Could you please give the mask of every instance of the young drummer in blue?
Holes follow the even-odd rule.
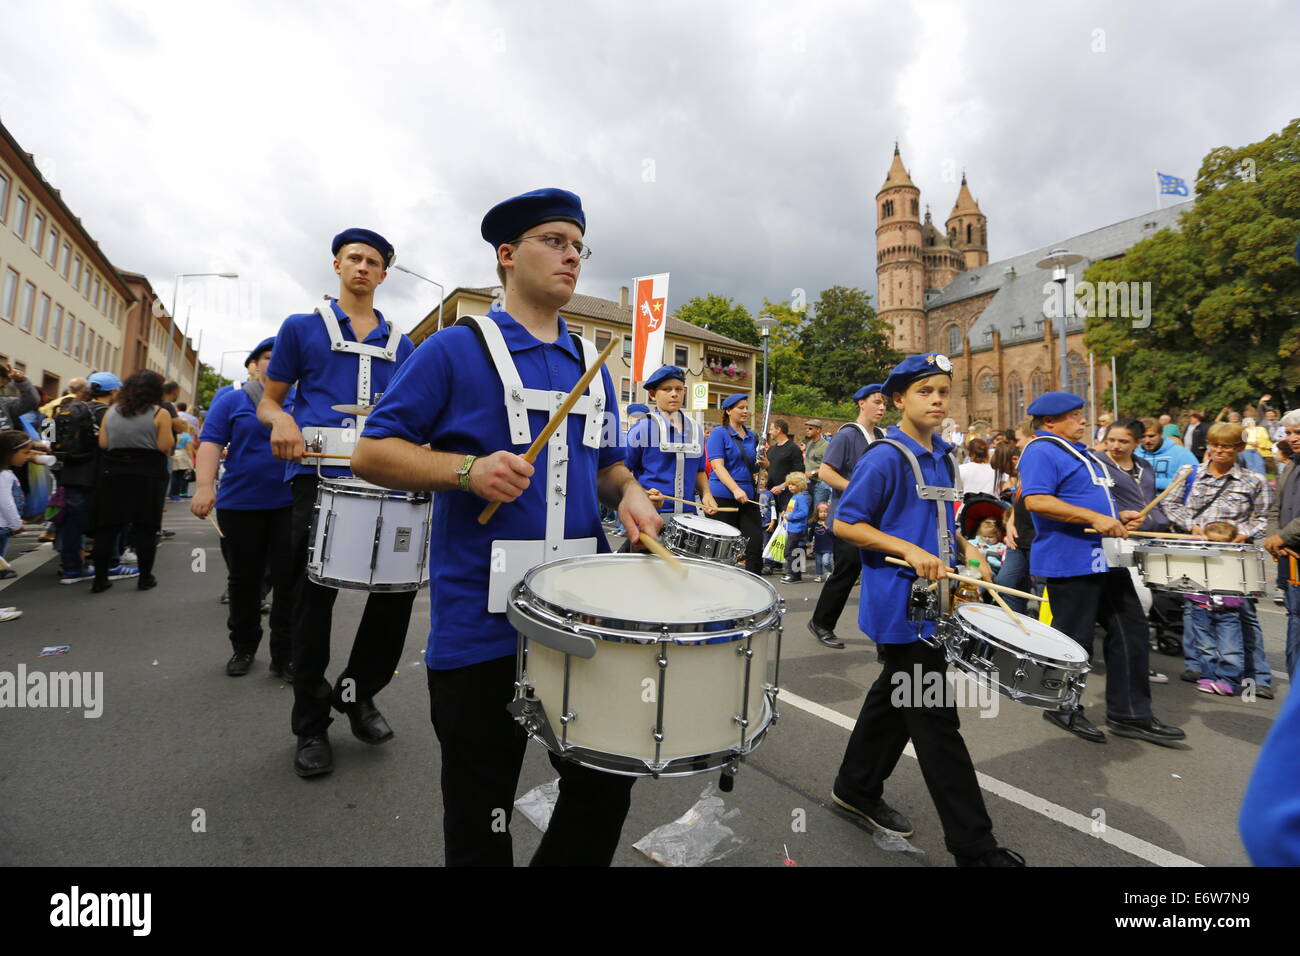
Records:
[[[331,706],[347,715],[354,735],[365,743],[382,744],[394,735],[372,698],[389,683],[399,660],[416,591],[370,592],[348,662],[333,688],[324,676],[330,659],[330,631],[337,590],[311,582],[306,573],[309,540],[318,488],[317,467],[304,463],[304,431],[327,438],[324,452],[347,452],[355,442],[355,416],[333,409],[334,404],[369,406],[387,389],[394,374],[413,351],[413,344],[374,308],[374,292],[384,280],[395,253],[390,242],[371,230],[351,228],[335,236],[331,245],[339,287],[339,297],[317,311],[286,317],[277,335],[257,416],[271,431],[271,451],[283,462],[293,497],[291,556],[296,586],[293,635],[294,703],[290,726],[298,739],[293,770],[303,778],[332,771],[333,755],[327,732]],[[330,465],[320,470],[327,477],[349,476],[349,468]],[[284,408],[287,394],[296,382],[296,395],[292,414]]]
[[[720,406],[725,420],[708,435],[706,453],[711,466],[708,487],[718,507],[737,507],[738,511],[717,513],[717,518],[737,528],[747,543],[746,570],[759,575],[762,570],[762,518],[756,495],[755,474],[768,462],[758,454],[758,436],[746,427],[750,414],[748,397],[741,392],[723,399]]]
[[[633,544],[644,529],[656,534],[664,523],[622,461],[614,384],[604,368],[532,465],[520,456],[598,354],[590,342],[575,343],[558,311],[572,296],[584,257],[585,217],[576,194],[548,188],[506,200],[487,213],[481,232],[496,252],[499,277],[504,283],[504,306],[431,336],[399,374],[368,421],[352,463],[359,476],[392,488],[436,491],[430,562],[431,629],[426,657],[431,717],[440,747],[446,865],[512,865],[512,844],[508,827],[527,737],[505,708],[515,692],[517,633],[503,612],[508,591],[529,569],[547,560],[610,550],[599,521],[598,500],[616,508]],[[634,779],[591,770],[550,755],[561,779],[559,798],[533,864],[608,865],[618,845]],[[476,520],[487,502],[503,502],[485,526]]]
[[[247,674],[262,638],[261,614],[263,574],[269,570],[273,591],[270,619],[270,674],[293,682],[291,634],[294,586],[290,547],[293,496],[283,477],[283,467],[270,452],[270,431],[258,421],[256,412],[264,387],[264,375],[272,354],[274,338],[267,338],[257,345],[246,360],[249,382],[217,394],[207,414],[196,458],[197,491],[190,504],[193,515],[205,519],[215,506],[228,571],[229,625],[233,653],[225,668],[229,677]],[[224,473],[218,490],[214,488],[223,448],[226,452]]]
[[[703,513],[713,514],[717,508],[704,468],[704,444],[701,427],[686,416],[682,408],[686,392],[685,373],[677,366],[666,365],[652,373],[643,383],[656,407],[628,429],[625,459],[627,466],[662,513],[696,513],[696,509],[664,496],[693,500],[697,494],[703,505]]]
[[[883,786],[911,739],[927,786],[942,822],[946,846],[960,866],[1024,866],[1023,857],[997,845],[968,750],[960,734],[957,711],[950,698],[937,705],[921,688],[937,681],[942,688],[947,665],[943,650],[919,640],[917,625],[907,618],[912,582],[919,576],[939,581],[947,569],[938,554],[938,507],[948,509],[951,530],[951,503],[923,499],[916,493],[916,479],[908,457],[884,441],[873,444],[859,461],[836,509],[834,534],[861,549],[862,579],[859,621],[860,629],[879,645],[885,667],[866,695],[832,790],[832,801],[882,831],[906,837],[914,832],[911,823],[883,800]],[[925,485],[953,488],[947,457],[952,447],[935,434],[948,410],[952,363],[943,355],[932,353],[908,357],[891,372],[882,390],[902,412],[901,424],[887,429],[886,438],[905,446],[918,463]],[[991,581],[991,571],[977,550],[953,531],[955,546],[968,559],[981,558],[981,576]],[[886,563],[888,554],[909,562],[911,570]],[[926,621],[919,634],[929,637],[936,625]]]
[[[1066,392],[1046,392],[1027,408],[1037,434],[1024,449],[1018,464],[1021,494],[1037,531],[1030,554],[1030,573],[1046,580],[1054,626],[1082,646],[1091,659],[1096,624],[1105,628],[1107,724],[1115,734],[1167,745],[1186,737],[1182,729],[1164,724],[1152,715],[1149,685],[1149,629],[1128,569],[1109,566],[1102,543],[1103,537],[1125,537],[1138,523],[1136,510],[1117,511],[1109,489],[1111,480],[1106,469],[1082,443],[1088,427],[1083,397]],[[1044,719],[1090,742],[1105,743],[1105,734],[1089,722],[1082,708],[1043,711]]]

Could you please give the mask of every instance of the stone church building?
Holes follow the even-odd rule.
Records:
[[[906,170],[897,147],[877,201],[877,312],[892,325],[894,347],[902,352],[941,351],[949,355],[955,365],[950,415],[962,426],[1013,427],[1025,417],[1025,409],[1039,394],[1060,388],[1057,305],[1048,296],[1053,270],[1034,265],[1059,247],[1082,256],[1083,260],[1067,269],[1077,283],[1092,262],[1120,257],[1133,245],[1165,228],[1176,227],[1178,218],[1192,203],[1184,202],[1107,226],[998,262],[988,262],[988,221],[963,176],[957,197],[942,230],[933,223],[928,205],[922,219],[920,191]],[[1109,365],[1097,364],[1091,376],[1083,340],[1083,317],[1071,315],[1065,321],[1069,390],[1089,399],[1089,413],[1099,405],[1112,378]]]

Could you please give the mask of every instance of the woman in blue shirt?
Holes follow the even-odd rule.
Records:
[[[746,539],[746,570],[760,575],[762,567],[762,537],[760,515],[755,493],[755,476],[759,468],[766,466],[767,460],[758,456],[757,436],[745,427],[751,413],[746,394],[733,394],[721,402],[724,424],[713,429],[708,438],[706,452],[710,465],[709,490],[719,508],[738,507],[739,511],[720,511],[715,517],[735,526]]]
[[[215,398],[205,421],[196,460],[197,488],[190,507],[193,514],[205,519],[215,506],[228,572],[230,608],[228,623],[233,653],[225,668],[229,677],[247,674],[262,638],[261,615],[263,578],[269,568],[274,594],[270,619],[270,674],[290,682],[293,678],[290,636],[292,604],[292,568],[289,548],[293,493],[284,479],[284,465],[271,454],[270,430],[257,419],[257,412],[275,339],[267,337],[245,360],[250,380],[241,387],[226,390]],[[219,489],[213,489],[224,448],[225,470]]]

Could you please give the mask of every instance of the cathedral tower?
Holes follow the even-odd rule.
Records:
[[[966,269],[978,268],[988,263],[987,220],[968,188],[964,171],[955,204],[946,223],[950,245],[963,256]]]
[[[908,355],[926,350],[924,299],[925,285],[922,232],[919,205],[920,191],[913,183],[904,166],[896,143],[893,159],[883,186],[876,196],[877,228],[877,313],[892,326],[892,346]]]

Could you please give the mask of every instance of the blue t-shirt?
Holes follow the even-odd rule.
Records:
[[[1300,692],[1292,688],[1260,752],[1242,801],[1239,818],[1240,836],[1254,866],[1300,866],[1300,775],[1296,772],[1300,763]]]
[[[714,428],[709,435],[706,452],[709,460],[722,459],[724,465],[734,482],[752,499],[755,493],[752,467],[757,455],[757,439],[753,431],[747,429],[743,441],[730,425],[724,424]],[[715,498],[725,497],[729,499],[733,497],[731,490],[719,480],[715,472],[709,472],[709,490]]]
[[[661,437],[659,424],[652,417],[639,420],[627,431],[625,463],[643,487],[656,489],[667,495],[673,495],[676,470],[677,452],[662,452],[659,447]],[[702,446],[700,453],[694,456],[686,455],[683,464],[683,481],[681,498],[694,499],[698,474],[704,470],[704,452]],[[683,431],[670,422],[668,440],[673,443],[681,443],[685,437]],[[677,502],[665,500],[659,510],[664,513],[675,512]]]
[[[216,396],[207,415],[200,441],[227,448],[225,471],[218,487],[216,505],[221,510],[269,510],[292,506],[292,491],[284,480],[284,463],[274,457],[271,451],[270,430],[257,419],[256,407],[241,387],[225,391]],[[292,389],[285,405],[286,410],[293,409]]]
[[[822,463],[828,465],[838,474],[847,479],[852,476],[856,464],[868,447],[869,442],[856,423],[848,423],[839,429],[830,441]],[[829,502],[827,524],[831,528],[835,519],[835,511],[841,497],[841,491],[832,488]],[[874,442],[879,430],[868,425],[867,430]]]
[[[936,502],[921,499],[916,493],[914,473],[905,457],[895,448],[886,444],[878,447],[873,446],[861,456],[839,503],[836,519],[850,524],[864,522],[883,532],[915,544],[933,554],[938,554],[938,518]],[[878,643],[910,643],[918,639],[918,626],[907,618],[907,607],[915,571],[888,563],[885,553],[859,548],[862,565],[859,626],[863,633]],[[905,444],[917,458],[926,484],[954,488],[946,457],[952,446],[936,435],[932,436],[933,451],[927,451],[895,425],[888,428],[885,436]],[[936,627],[932,621],[920,624],[922,636],[930,636]],[[949,509],[949,531],[955,527],[950,503],[940,501],[938,505]]]
[[[544,447],[534,464],[536,470],[527,491],[514,502],[503,504],[485,526],[476,521],[486,502],[469,492],[448,491],[435,494],[430,543],[430,583],[431,625],[425,659],[428,667],[437,670],[457,668],[516,654],[517,633],[504,614],[487,612],[493,541],[504,540],[541,540],[545,538],[548,447]],[[429,337],[399,371],[365,424],[364,438],[398,437],[440,451],[485,456],[504,449],[521,455],[529,444],[512,445],[505,409],[505,396],[498,375],[473,329],[455,325]],[[582,445],[585,417],[571,413],[567,421],[569,452],[565,521],[565,538],[596,537],[599,551],[610,551],[600,521],[596,487],[597,471],[622,462],[624,450],[617,445],[618,428],[616,394],[607,368],[601,369],[607,418],[599,450]],[[562,318],[555,342],[542,343],[503,310],[494,308],[488,315],[500,328],[525,387],[568,393],[582,375],[585,368]],[[536,437],[550,418],[544,411],[528,411],[530,434]]]
[[[335,404],[357,404],[358,355],[333,351],[328,333],[320,316],[314,312],[287,316],[276,335],[267,377],[277,382],[298,385],[293,415],[298,427],[344,427],[355,423],[352,416],[333,410]],[[399,338],[394,362],[371,357],[371,399],[385,392],[396,371],[415,349],[411,340],[405,334]],[[391,330],[381,312],[375,311],[380,323],[365,339],[366,344],[382,346],[387,343]],[[343,341],[357,341],[350,321],[334,300],[330,306],[339,320]],[[296,464],[287,461],[283,472],[286,482],[298,474],[316,474],[316,464]],[[347,467],[323,466],[320,471],[327,476],[349,475]]]
[[[1019,461],[1020,495],[1024,498],[1037,494],[1051,495],[1069,504],[1117,517],[1111,497],[1106,487],[1095,484],[1085,464],[1058,444],[1051,432],[1040,430],[1036,436],[1052,436],[1032,440],[1023,451]],[[1031,516],[1036,532],[1030,555],[1031,574],[1042,577],[1063,577],[1105,572],[1108,567],[1102,548],[1100,535],[1086,531],[1086,525],[1059,521],[1032,511]],[[1102,463],[1093,459],[1092,471],[1102,477],[1108,477],[1108,471]],[[1091,454],[1083,443],[1068,443],[1088,458]]]

